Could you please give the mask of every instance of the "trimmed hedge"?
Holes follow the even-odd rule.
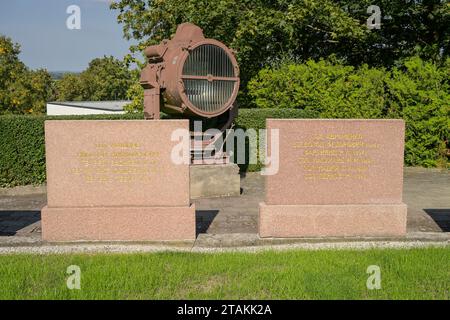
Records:
[[[358,68],[347,66],[331,61],[310,61],[300,64],[289,61],[273,68],[268,67],[260,71],[258,75],[251,80],[248,86],[249,93],[258,108],[267,109],[293,109],[317,112],[320,118],[362,118],[369,119],[392,118],[403,118],[406,124],[405,164],[413,166],[436,167],[446,167],[448,160],[447,151],[450,147],[450,57],[438,64],[415,57],[411,57],[398,66],[388,70],[381,68],[373,68],[363,65]]]
[[[0,116],[0,187],[11,187],[19,185],[38,184],[46,183],[45,162],[44,120],[102,120],[137,119],[143,119],[143,114],[127,114],[125,115],[103,115],[81,116],[43,116],[21,115],[4,115]]]
[[[44,120],[128,120],[143,119],[143,113],[131,113],[133,114],[115,115],[64,116],[42,116],[20,115],[6,115],[0,116],[0,187],[9,187],[32,184],[35,185],[46,183],[45,159]],[[265,128],[265,118],[311,118],[317,115],[312,112],[308,112],[301,110],[278,110],[240,109],[239,114],[235,122],[236,126],[244,129],[251,128],[257,130]],[[260,169],[260,165],[250,165],[246,164],[241,166],[241,170],[249,170],[254,171]],[[162,118],[167,117],[163,113]]]
[[[235,121],[236,126],[244,129],[248,128],[252,128],[256,130],[262,129],[266,127],[265,120],[268,118],[318,118],[318,112],[312,111],[308,111],[296,109],[239,109],[238,116]]]
[[[266,126],[266,119],[269,118],[318,118],[318,112],[295,109],[240,109],[238,116],[235,121],[236,128],[241,128],[245,130],[251,128],[255,130],[259,135],[259,129],[264,129]],[[246,171],[253,172],[261,170],[262,166],[258,159],[258,164],[248,164],[249,157],[248,152],[249,148],[247,142],[246,147],[246,163],[239,165],[241,173]]]

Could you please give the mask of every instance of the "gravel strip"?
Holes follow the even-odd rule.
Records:
[[[65,245],[15,246],[0,247],[0,254],[39,254],[43,255],[48,254],[62,254],[83,253],[87,254],[96,253],[144,253],[167,252],[184,252],[207,253],[230,252],[244,252],[253,253],[267,251],[309,250],[358,250],[381,249],[410,249],[417,248],[446,247],[450,245],[450,241],[438,241],[440,242],[424,241],[357,241],[359,242],[309,243],[301,243],[278,245],[251,246],[243,247],[198,247],[176,246],[154,245],[137,244],[133,245],[119,244],[87,244]]]

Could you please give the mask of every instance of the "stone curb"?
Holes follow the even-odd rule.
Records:
[[[242,252],[251,253],[270,251],[314,250],[359,250],[382,249],[405,249],[447,247],[450,245],[450,241],[419,241],[364,241],[342,242],[290,243],[292,244],[268,245],[232,247],[213,247],[191,246],[187,244],[180,245],[154,244],[117,244],[111,243],[97,244],[93,243],[65,244],[51,245],[53,244],[4,246],[0,248],[0,255],[15,254],[36,254],[40,255],[53,254],[67,254],[112,253],[112,254],[125,253],[129,254],[136,253],[177,252],[206,253]]]

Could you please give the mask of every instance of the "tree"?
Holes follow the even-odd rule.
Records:
[[[365,119],[394,118],[403,118],[406,123],[405,163],[409,165],[432,166],[446,166],[450,132],[450,68],[450,58],[443,64],[432,63],[416,56],[404,60],[403,65],[387,70],[383,67],[370,67],[363,65],[358,68],[347,66],[331,61],[322,60],[318,61],[310,60],[303,64],[283,63],[278,67],[262,69],[249,83],[249,92],[258,107],[264,108],[297,109],[318,113],[320,118],[361,118]]]
[[[127,95],[127,91],[134,81],[131,73],[123,61],[118,60],[111,56],[101,58],[97,58],[92,60],[89,64],[88,68],[79,75],[73,74],[66,74],[61,80],[56,83],[58,101],[73,101],[90,100],[94,101],[126,99]]]
[[[132,53],[141,52],[147,45],[157,43],[174,33],[178,24],[184,22],[191,22],[200,26],[207,37],[215,38],[237,50],[244,84],[262,68],[287,56],[303,62],[312,59],[326,58],[333,55],[345,62],[356,66],[364,64],[382,66],[390,68],[401,60],[417,54],[426,59],[439,59],[448,56],[450,43],[450,5],[447,0],[383,0],[377,1],[382,13],[381,29],[369,30],[365,24],[369,15],[366,10],[374,2],[370,0],[225,0],[216,1],[202,0],[167,0],[163,1],[139,0],[121,0],[112,3],[111,8],[118,11],[118,22],[123,25],[125,39],[137,39],[137,44],[130,47]]]
[[[381,28],[372,30],[361,42],[355,44],[354,55],[350,57],[349,62],[355,65],[361,61],[374,65],[388,66],[401,65],[402,61],[418,54],[422,59],[443,62],[450,53],[450,4],[448,0],[380,0],[375,3],[371,0],[344,0],[339,2],[342,8],[361,23],[365,23],[368,17],[367,8],[372,4],[378,5],[381,11]]]
[[[11,92],[11,96],[13,97],[13,102],[17,101],[15,105],[20,113],[26,113],[41,114],[46,112],[46,105],[47,101],[52,100],[53,93],[52,88],[52,80],[50,75],[46,70],[41,69],[34,71],[28,71],[24,76],[19,78],[17,82],[12,85],[12,88],[16,89]]]
[[[11,39],[4,36],[0,36],[0,114],[9,113],[16,113],[20,114],[31,113],[44,113],[47,100],[51,97],[52,91],[52,81],[50,75],[47,71],[42,69],[34,71],[28,69],[23,62],[19,60],[20,47],[17,43],[13,43]]]
[[[57,80],[55,87],[56,87],[57,101],[82,101],[84,96],[83,91],[83,86],[80,75],[69,73],[65,73],[60,80]]]
[[[139,81],[140,75],[140,73],[138,69],[134,69],[136,70],[132,70],[132,75],[135,80],[133,84],[128,88],[127,93],[127,99],[131,100],[132,101],[123,108],[128,112],[143,112],[144,98],[144,90]]]
[[[177,25],[183,22],[193,22],[202,28],[206,37],[215,38],[237,50],[241,69],[241,77],[244,84],[265,65],[287,55],[294,55],[304,59],[315,57],[326,56],[341,49],[343,43],[352,43],[365,36],[367,32],[365,27],[343,10],[331,0],[299,0],[295,1],[279,0],[223,0],[219,1],[197,0],[170,0],[162,1],[123,0],[112,3],[111,8],[119,11],[118,21],[124,25],[124,38],[137,40],[138,44],[131,46],[131,53],[141,52],[147,45],[158,43],[175,32]]]

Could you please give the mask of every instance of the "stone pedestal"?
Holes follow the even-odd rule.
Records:
[[[279,149],[278,173],[266,177],[266,193],[265,202],[260,204],[259,219],[259,236],[264,237],[353,237],[402,236],[406,234],[407,207],[402,201],[404,133],[404,122],[400,120],[283,120],[267,119],[267,130],[279,130],[279,141],[271,141],[269,145],[269,155]]]
[[[48,204],[42,211],[42,238],[47,241],[135,241],[158,240],[194,240],[196,236],[195,207],[190,204],[189,189],[189,154],[186,152],[187,161],[177,165],[172,159],[172,149],[176,143],[170,137],[176,129],[184,129],[188,134],[188,120],[89,121],[77,120],[72,121],[56,120],[45,122],[47,177],[47,194]]]
[[[259,233],[260,237],[272,237],[276,238],[291,237],[343,237],[360,236],[364,237],[391,236],[400,236],[406,234],[406,228],[407,208],[405,204],[379,205],[267,205],[261,202],[259,210]]]
[[[165,207],[99,207],[91,208],[73,207],[55,208],[43,207],[41,215],[43,228],[42,233],[44,241],[115,241],[119,240],[128,241],[167,240],[194,240],[196,235],[195,224],[195,206],[191,206]]]
[[[192,199],[201,198],[221,197],[230,196],[240,196],[240,178],[238,165],[233,163],[228,164],[198,165],[190,165],[190,194]]]

